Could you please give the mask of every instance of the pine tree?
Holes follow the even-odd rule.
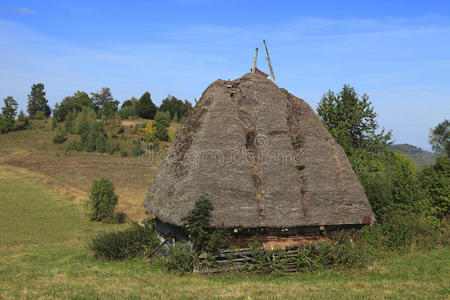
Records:
[[[41,82],[37,84],[33,84],[31,89],[31,93],[28,96],[28,103],[27,112],[29,113],[30,117],[35,117],[38,112],[44,113],[43,114],[47,117],[49,117],[51,113],[51,109],[48,105],[48,101],[45,96],[46,94],[44,90],[44,86]]]
[[[136,109],[139,117],[146,119],[154,119],[157,109],[156,105],[152,102],[150,93],[149,92],[145,92],[138,101],[137,106],[136,104]]]

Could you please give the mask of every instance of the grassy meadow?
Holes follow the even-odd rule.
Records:
[[[112,225],[90,222],[83,205],[56,192],[43,183],[40,175],[27,169],[0,164],[0,229],[0,298],[7,299],[127,299],[172,298],[199,299],[221,298],[242,299],[263,298],[267,299],[280,298],[359,299],[363,298],[380,299],[416,298],[425,299],[449,299],[450,249],[442,248],[426,252],[412,252],[406,255],[382,259],[372,262],[369,267],[359,270],[328,270],[302,274],[285,276],[233,274],[210,276],[197,274],[179,275],[167,272],[157,265],[147,264],[143,258],[120,262],[107,262],[94,259],[88,248],[89,239],[101,231],[118,230],[127,225]]]

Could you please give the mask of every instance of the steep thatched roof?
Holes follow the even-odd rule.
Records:
[[[182,225],[180,219],[188,213],[200,195],[209,194],[213,207],[212,226],[242,227],[246,228],[265,227],[289,227],[317,225],[361,224],[373,221],[373,214],[365,194],[342,148],[336,144],[317,116],[306,102],[277,87],[273,82],[260,76],[247,74],[233,81],[217,80],[206,89],[188,120],[180,130],[169,148],[168,155],[162,164],[144,203],[147,210],[165,222],[176,225]]]

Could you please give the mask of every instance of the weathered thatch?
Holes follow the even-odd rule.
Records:
[[[188,120],[180,130],[169,148],[168,155],[162,164],[144,203],[147,210],[163,222],[177,226],[183,225],[181,220],[193,207],[200,195],[208,193],[214,208],[212,215],[212,226],[250,228],[281,228],[320,225],[366,224],[373,221],[373,214],[366,196],[342,148],[336,144],[317,116],[306,102],[277,87],[272,81],[256,75],[247,74],[233,81],[217,80],[206,89]]]

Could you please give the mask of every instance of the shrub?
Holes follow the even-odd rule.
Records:
[[[137,139],[133,140],[133,144],[136,146],[133,149],[133,155],[135,156],[139,156],[143,150],[142,145],[142,143],[140,139]]]
[[[360,182],[363,187],[377,219],[382,219],[387,214],[395,210],[406,210],[413,213],[424,212],[429,213],[431,207],[429,197],[422,188],[413,162],[401,153],[387,150],[380,153],[374,154],[362,151],[355,151],[349,156],[349,160]]]
[[[167,251],[166,256],[165,263],[165,267],[170,271],[176,271],[182,274],[193,271],[194,267],[197,257],[188,244],[184,243],[178,243]]]
[[[61,144],[67,140],[67,135],[65,130],[60,127],[58,127],[56,133],[53,138],[53,143],[56,144]]]
[[[406,251],[414,247],[430,248],[439,243],[439,232],[433,223],[433,220],[423,214],[412,214],[405,211],[397,210],[385,215],[379,224],[364,227],[361,232],[360,239],[361,246],[370,254],[375,254],[375,255],[397,250]]]
[[[83,150],[83,147],[80,141],[76,140],[71,140],[66,147],[66,151],[75,151],[79,152]]]
[[[137,118],[137,114],[136,107],[134,106],[125,106],[127,107],[122,107],[119,111],[119,115],[121,119],[130,119]]]
[[[105,151],[106,153],[113,154],[115,151],[115,144],[114,146],[110,139],[106,139],[105,144]]]
[[[450,215],[450,158],[444,154],[438,156],[434,165],[423,168],[419,175],[420,181],[423,188],[427,193],[430,196],[433,215],[441,219],[444,219]]]
[[[217,241],[214,241],[216,245],[210,244],[210,239],[212,232],[209,226],[209,222],[211,217],[211,212],[213,208],[212,204],[208,196],[202,195],[195,203],[194,208],[190,211],[188,215],[182,218],[182,221],[187,221],[187,230],[189,234],[190,240],[192,242],[194,250],[200,252],[211,252],[211,250],[216,250],[217,247]]]
[[[123,157],[127,157],[128,156],[128,152],[124,150],[120,151],[120,156]]]
[[[94,252],[94,257],[110,260],[121,260],[136,257],[145,254],[146,249],[155,247],[158,243],[158,239],[154,229],[148,226],[143,226],[133,221],[128,228],[122,231],[103,233],[100,234],[91,241],[89,245],[90,249]]]
[[[115,209],[118,202],[118,197],[115,192],[114,184],[110,181],[106,179],[102,178],[102,179],[93,181],[90,191],[90,200],[88,204],[91,210],[91,220],[100,221],[107,221],[113,217],[113,213]]]

